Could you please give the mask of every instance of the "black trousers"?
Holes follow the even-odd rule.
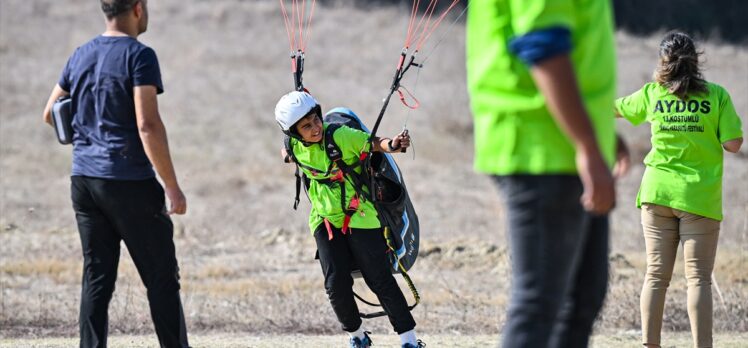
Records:
[[[173,225],[165,210],[165,197],[163,189],[155,178],[141,181],[124,181],[76,176],[71,178],[71,194],[81,241],[84,260],[80,312],[80,347],[106,347],[108,330],[108,306],[115,288],[120,251],[120,242],[124,241],[146,288],[152,318],[161,347],[188,347],[185,321],[179,293],[180,288],[177,262],[173,240]]]
[[[325,225],[321,224],[316,230],[314,234],[319,254],[319,258],[325,280],[325,288],[330,302],[343,330],[353,332],[360,328],[362,322],[353,294],[353,279],[351,275],[353,264],[358,266],[367,285],[377,297],[388,317],[395,331],[399,334],[412,330],[416,324],[410,312],[405,298],[390,270],[390,266],[387,256],[388,249],[381,229],[354,229],[349,233],[343,235],[340,230],[333,227],[333,239],[328,241],[328,234]]]
[[[608,274],[608,216],[592,216],[584,210],[579,200],[583,190],[582,184],[577,175],[513,175],[496,178],[508,210],[508,231],[512,270],[511,298],[504,330],[502,347],[575,348],[587,347],[595,319],[603,304],[607,288]]]

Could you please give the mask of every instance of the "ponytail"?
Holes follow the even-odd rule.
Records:
[[[704,93],[708,92],[707,85],[700,71],[699,60],[701,53],[696,51],[695,45],[693,41],[687,34],[680,32],[673,32],[666,35],[661,42],[659,54],[660,60],[658,65],[654,73],[654,80],[661,85],[667,88],[669,92],[677,96],[681,99],[687,99],[689,95]]]

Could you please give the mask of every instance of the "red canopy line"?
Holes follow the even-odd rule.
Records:
[[[421,17],[415,30],[415,33],[418,33],[418,38],[417,42],[421,42],[424,36],[425,32],[428,28],[434,11],[435,11],[438,0],[431,0],[428,5],[424,13]],[[415,36],[410,39],[416,38]]]
[[[407,31],[406,40],[403,46],[407,49],[409,47],[411,38],[414,31],[413,25],[415,24],[415,19],[417,16],[417,10],[420,3],[420,0],[414,0],[412,3],[412,8]]]
[[[421,50],[424,44],[431,36],[447,15],[461,0],[452,0],[449,6],[437,17],[434,16],[439,0],[430,0],[424,12],[419,19],[418,12],[420,4],[420,0],[413,0],[411,10],[403,51],[406,55],[415,43],[415,49],[411,55],[416,55]],[[400,56],[397,67],[399,71],[402,67],[407,57]]]
[[[424,42],[426,42],[435,31],[436,29],[447,15],[449,11],[457,5],[461,0],[453,0],[449,7],[441,14],[433,25],[429,28],[427,34],[419,42],[417,46],[416,51],[420,50]],[[431,18],[431,14],[429,14],[429,21]],[[432,11],[433,14],[433,8]],[[426,30],[423,31],[426,32]]]
[[[372,137],[376,135],[382,119],[392,96],[396,92],[398,92],[401,102],[407,107],[414,110],[420,106],[416,98],[406,89],[404,93],[402,92],[400,82],[412,65],[420,69],[423,65],[414,61],[419,51],[441,23],[447,15],[461,0],[451,0],[450,5],[434,20],[434,14],[436,11],[438,0],[430,0],[424,12],[417,21],[420,0],[413,0],[411,10],[406,36],[405,44],[398,59],[398,63],[396,69],[389,92],[383,101],[382,107],[372,130]],[[409,105],[406,101],[405,95],[406,93],[415,101],[415,105]],[[415,50],[409,54],[409,50],[415,42]]]
[[[290,4],[290,14],[287,8],[284,0],[279,0],[280,5],[288,38],[292,58],[298,54],[303,54],[305,51],[310,38],[312,22],[316,0],[311,1],[310,7],[307,0],[292,0]],[[309,13],[307,17],[306,10],[309,6]]]
[[[311,0],[311,5],[308,16],[306,12],[308,5],[306,0],[292,0],[290,4],[290,14],[284,0],[279,0],[289,43],[291,63],[291,70],[294,77],[294,82],[296,90],[304,90],[302,78],[304,67],[304,61],[306,48],[310,38],[312,20],[316,3],[316,0]]]

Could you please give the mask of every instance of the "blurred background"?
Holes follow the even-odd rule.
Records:
[[[139,38],[158,52],[165,89],[159,100],[178,175],[188,200],[188,215],[173,218],[183,286],[182,294],[189,330],[194,333],[339,334],[338,325],[327,300],[313,242],[307,227],[308,203],[293,211],[294,170],[279,159],[282,136],[273,119],[272,109],[279,97],[293,87],[286,34],[277,0],[150,0],[150,30]],[[75,48],[105,30],[98,0],[0,0],[0,338],[76,336],[82,255],[69,195],[71,147],[57,145],[52,128],[42,123],[42,109],[66,61]],[[504,322],[509,282],[508,256],[504,233],[505,217],[498,193],[488,178],[472,171],[472,121],[465,84],[464,17],[450,26],[462,9],[455,9],[423,52],[433,52],[420,72],[411,72],[404,82],[423,105],[411,113],[394,100],[383,122],[381,135],[396,134],[407,121],[415,148],[398,158],[421,221],[421,254],[411,273],[424,301],[414,312],[420,332],[456,335],[497,335]],[[305,83],[327,110],[338,105],[352,108],[369,124],[373,124],[390,83],[405,36],[411,2],[330,0],[318,2],[307,52]],[[748,1],[622,1],[614,1],[617,23],[618,95],[628,95],[652,79],[660,38],[666,30],[680,28],[694,35],[703,51],[705,78],[728,89],[748,135],[748,29],[744,22]],[[618,182],[618,206],[612,215],[610,287],[606,305],[597,327],[601,334],[639,330],[639,294],[644,272],[644,250],[635,198],[643,171],[642,159],[650,147],[648,126],[634,127],[619,119],[617,126],[632,150],[632,171]],[[744,332],[748,331],[748,145],[738,154],[725,154],[724,217],[715,272],[715,332]],[[111,334],[152,334],[145,292],[129,256],[122,256],[117,287],[110,309]],[[685,283],[680,255],[666,305],[666,331],[689,331],[685,302]],[[391,332],[386,318],[366,322],[379,333]],[[355,288],[372,298],[360,283]]]

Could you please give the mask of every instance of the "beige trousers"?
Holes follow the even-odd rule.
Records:
[[[720,225],[719,221],[667,207],[653,204],[642,204],[641,215],[647,255],[647,269],[640,300],[642,323],[643,343],[660,345],[663,314],[666,292],[671,279],[679,242],[683,246],[684,262],[687,285],[687,308],[695,347],[712,347],[712,307],[711,276],[715,260]]]

